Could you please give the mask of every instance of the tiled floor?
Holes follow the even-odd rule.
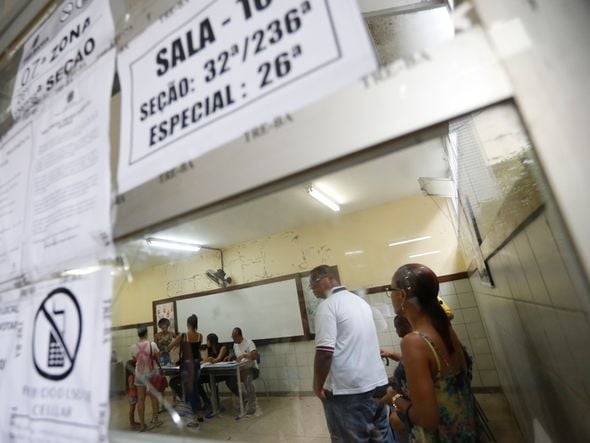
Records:
[[[226,440],[252,442],[318,443],[330,441],[321,404],[315,397],[308,396],[294,397],[263,397],[258,398],[259,406],[259,416],[239,420],[235,420],[236,412],[232,407],[230,398],[223,398],[222,402],[227,411],[200,425],[201,429],[196,431],[185,427],[180,428],[175,426],[169,414],[160,412],[160,418],[165,424],[146,433],[129,433],[125,435],[117,433],[117,438],[111,438],[113,442],[132,441],[163,441],[162,435],[177,436],[170,439],[171,442],[192,441],[196,438],[214,441]],[[477,394],[478,399],[487,416],[498,443],[522,442],[522,437],[503,394]],[[128,404],[125,397],[117,397],[111,400],[111,430],[128,431]],[[149,402],[146,407],[146,417],[152,417]]]
[[[503,393],[477,393],[476,397],[479,403],[487,417],[489,425],[495,438],[498,443],[521,443],[525,440],[522,435],[506,398]]]

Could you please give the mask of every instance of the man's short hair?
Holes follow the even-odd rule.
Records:
[[[243,336],[243,335],[242,331],[240,327],[235,327],[233,330],[238,334],[241,336]]]
[[[310,277],[313,276],[331,277],[336,280],[338,281],[338,278],[333,268],[333,267],[323,264],[312,269],[310,273]]]

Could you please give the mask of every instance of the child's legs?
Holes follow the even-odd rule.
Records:
[[[149,395],[151,401],[152,413],[152,422],[154,422],[158,421],[158,400],[157,396],[151,393]]]
[[[138,413],[140,425],[143,426],[141,427],[145,426],[145,407],[146,387],[144,386],[137,386],[138,401],[137,406]]]
[[[130,398],[129,411],[129,422],[132,426],[136,424],[135,419],[135,414],[137,399],[137,397],[135,397],[134,403]]]

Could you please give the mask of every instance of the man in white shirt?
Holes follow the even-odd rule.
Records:
[[[315,319],[316,333],[316,346],[313,388],[314,392],[323,402],[328,428],[333,441],[393,442],[393,435],[389,426],[387,406],[379,403],[377,399],[384,395],[388,380],[381,358],[378,339],[371,308],[363,299],[341,286],[332,267],[322,264],[312,270],[310,276],[310,287],[318,298],[324,299],[318,307]]]
[[[243,360],[253,360],[253,366],[241,371],[241,377],[246,387],[246,415],[254,415],[256,411],[256,395],[254,381],[259,376],[259,370],[257,361],[258,355],[254,342],[244,337],[240,328],[236,326],[232,332],[234,358],[239,362]],[[229,389],[237,396],[239,396],[237,378],[233,377],[227,379],[226,384]]]

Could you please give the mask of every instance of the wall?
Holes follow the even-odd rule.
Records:
[[[418,252],[440,250],[440,254],[421,257],[423,263],[431,267],[441,276],[465,271],[466,267],[457,245],[455,232],[443,202],[420,195],[400,200],[355,213],[339,216],[331,222],[311,225],[234,245],[224,249],[225,269],[237,284],[245,283],[293,273],[308,271],[322,263],[337,264],[343,281],[351,288],[373,287],[388,283],[394,268],[410,260],[408,255]],[[201,252],[185,260],[161,265],[133,274],[134,280],[131,285],[121,281],[116,282],[113,309],[113,325],[118,326],[152,321],[152,300],[218,288],[205,275],[205,270],[219,267],[219,256],[217,252]],[[427,234],[433,236],[430,240],[397,247],[388,247],[388,243],[394,240],[414,237]],[[363,250],[364,254],[347,256],[343,253],[350,250]]]
[[[130,328],[122,329],[116,329],[112,331],[112,349],[115,351],[119,361],[125,362],[131,358],[131,353],[130,346],[138,342],[137,330],[134,326]],[[153,327],[148,325],[148,337],[154,338],[154,334]]]
[[[498,54],[502,59],[514,88],[515,97],[539,156],[549,183],[586,273],[590,275],[590,208],[586,193],[577,191],[588,183],[587,166],[590,162],[590,150],[586,149],[587,141],[590,136],[590,109],[587,105],[590,100],[590,90],[587,86],[587,80],[590,76],[590,59],[587,55],[587,43],[590,38],[588,23],[590,15],[590,2],[583,0],[570,0],[563,2],[548,0],[515,1],[511,0],[474,0],[476,9]]]
[[[482,285],[474,274],[471,279],[484,321],[490,336],[502,387],[511,404],[527,442],[541,441],[541,435],[547,434],[554,442],[590,441],[590,424],[587,419],[590,409],[590,354],[588,350],[590,327],[588,304],[588,290],[580,279],[580,271],[572,260],[572,253],[553,217],[544,212],[523,229],[492,258],[489,263],[496,287],[492,288]]]

